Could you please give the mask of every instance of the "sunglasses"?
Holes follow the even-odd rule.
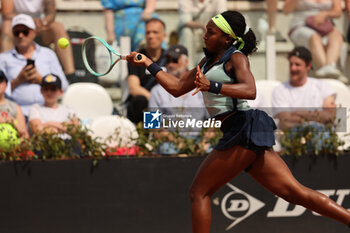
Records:
[[[28,29],[25,29],[21,30],[14,30],[13,33],[15,37],[18,37],[20,34],[21,32],[24,36],[28,36],[29,32],[29,30]]]
[[[169,63],[178,63],[178,58],[167,57],[166,60],[167,65]]]

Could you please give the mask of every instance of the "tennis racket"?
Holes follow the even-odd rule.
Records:
[[[96,76],[102,76],[108,74],[117,63],[121,60],[126,60],[126,56],[119,53],[109,45],[106,41],[99,37],[95,36],[92,36],[85,39],[82,46],[82,54],[83,62],[88,71],[92,74]],[[97,65],[95,61],[95,57],[88,54],[87,52],[91,50],[96,50],[94,49],[99,46],[103,48],[101,52],[102,56],[106,56],[104,64]],[[138,54],[136,59],[141,60],[142,59],[142,55]]]

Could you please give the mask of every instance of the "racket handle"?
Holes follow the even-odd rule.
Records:
[[[141,54],[137,54],[136,57],[136,59],[140,61],[141,59],[142,61],[142,55]]]

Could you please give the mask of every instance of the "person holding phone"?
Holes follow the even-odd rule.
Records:
[[[56,55],[57,55],[65,73],[73,81],[75,77],[75,69],[73,52],[72,50],[72,45],[65,49],[60,49],[57,45],[58,38],[70,38],[63,24],[56,19],[56,14],[57,12],[55,0],[13,0],[0,0],[1,4],[1,12],[2,18],[0,42],[0,51],[3,52],[7,51],[13,47],[14,41],[13,35],[11,33],[11,24],[14,17],[19,14],[26,14],[32,16],[35,23],[37,35],[36,40],[41,45],[48,47],[53,44]]]
[[[62,68],[56,55],[51,49],[40,46],[33,41],[36,35],[36,27],[33,19],[30,15],[20,14],[13,18],[12,23],[12,31],[14,38],[14,48],[6,52],[0,54],[0,69],[3,70],[9,81],[6,91],[6,95],[20,105],[25,116],[28,116],[30,106],[35,103],[41,104],[45,103],[43,97],[40,91],[40,85],[42,81],[42,77],[51,73],[58,75],[62,80],[62,87],[64,91],[68,87],[68,82]]]

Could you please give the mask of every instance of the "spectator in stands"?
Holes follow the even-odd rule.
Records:
[[[40,92],[40,85],[42,81],[42,77],[47,74],[53,73],[62,77],[62,85],[63,89],[67,89],[68,83],[55,53],[51,49],[40,46],[33,41],[36,35],[35,24],[31,16],[23,14],[19,14],[12,19],[12,32],[14,35],[14,41],[15,47],[8,51],[0,54],[0,68],[4,73],[8,79],[8,86],[6,90],[6,95],[20,105],[25,116],[28,116],[30,104],[31,105],[35,103],[43,104],[44,100]]]
[[[332,122],[335,118],[336,111],[335,110],[335,100],[336,92],[325,81],[313,78],[308,76],[308,72],[310,71],[312,58],[309,50],[304,47],[296,47],[288,55],[290,71],[290,79],[276,87],[273,92],[272,99],[272,104],[274,116],[280,120],[280,127],[284,130],[291,129],[298,126],[311,123],[318,127],[322,124]]]
[[[6,98],[5,97],[5,89],[6,91],[8,81],[5,75],[1,70],[0,73],[0,124],[7,123],[13,124],[17,130],[18,134],[18,136],[27,138],[28,137],[28,133],[26,125],[25,118],[21,109],[18,104]]]
[[[207,119],[209,115],[204,105],[202,94],[191,96],[194,90],[181,96],[176,98],[165,90],[159,83],[152,88],[148,105],[149,109],[160,110],[163,114],[176,117],[169,117],[174,120],[178,120],[177,115],[186,115],[196,119],[202,120]],[[183,45],[173,45],[166,51],[166,66],[167,72],[179,78],[188,71],[188,51]],[[175,150],[173,143],[167,141],[160,146],[159,154],[175,154],[180,151]],[[181,135],[195,138],[198,134],[199,130],[194,132],[183,132]],[[169,139],[171,142],[177,139]],[[167,131],[162,133],[167,135]],[[185,130],[189,131],[189,129]]]
[[[105,19],[107,35],[107,43],[112,44],[116,39],[119,43],[121,36],[126,36],[130,37],[131,41],[131,50],[134,51],[138,49],[141,42],[144,38],[145,34],[145,21],[149,20],[154,14],[156,4],[156,0],[137,0],[131,1],[123,0],[125,1],[115,0],[101,0],[104,10]]]
[[[191,92],[188,93],[176,98],[167,92],[160,84],[156,84],[151,90],[150,95],[148,106],[150,108],[155,108],[162,109],[162,113],[165,113],[170,115],[176,113],[176,108],[181,108],[186,107],[193,108],[195,107],[200,108],[204,107],[204,104],[202,94],[192,96]],[[188,71],[188,61],[189,61],[187,49],[181,45],[173,45],[167,50],[165,55],[166,59],[166,68],[167,72],[179,78],[186,72]],[[200,119],[204,119],[209,116],[204,108],[204,111],[200,113]]]
[[[347,79],[341,76],[341,72],[337,69],[336,64],[339,59],[343,41],[343,37],[339,30],[335,27],[332,27],[332,23],[326,24],[334,18],[340,17],[342,13],[341,0],[325,0],[321,2],[317,2],[310,0],[286,0],[284,4],[283,11],[286,14],[293,12],[293,16],[290,22],[289,33],[290,38],[296,46],[303,46],[307,48],[311,51],[313,59],[318,68],[316,71],[316,76],[326,78],[339,78],[342,82],[347,82]],[[326,30],[322,33],[320,30],[312,29],[317,27],[321,27],[324,29],[329,28],[330,30]],[[313,26],[306,26],[307,21],[309,25],[315,25]]]
[[[45,101],[43,105],[38,104],[34,104],[30,107],[29,118],[29,126],[32,133],[39,133],[44,130],[51,133],[66,133],[66,125],[64,124],[70,123],[74,125],[79,125],[79,119],[75,115],[74,110],[66,106],[61,105],[57,102],[63,93],[62,87],[62,83],[60,79],[57,75],[53,74],[49,74],[44,76],[41,83],[41,92],[43,96]]]
[[[348,20],[347,28],[347,32],[346,39],[349,44],[350,42],[350,0],[345,0],[345,8]]]
[[[153,86],[157,83],[154,77],[148,72],[144,66],[134,66],[129,63],[128,66],[129,73],[128,78],[128,83],[129,87],[130,95],[127,101],[127,117],[135,124],[142,121],[143,114],[142,112],[148,105],[148,101],[150,97],[150,91]],[[153,18],[146,22],[145,28],[146,32],[146,44],[145,48],[139,51],[144,54],[160,66],[165,66],[165,59],[164,52],[165,52],[162,48],[162,43],[166,38],[165,25],[163,21],[159,19]]]
[[[33,1],[19,0],[1,0],[1,8],[2,18],[0,48],[1,46],[1,52],[5,52],[13,47],[13,36],[11,32],[11,24],[14,16],[21,14],[26,14],[32,16],[34,20],[37,34],[39,37],[36,38],[37,42],[45,46],[54,45],[56,53],[61,63],[68,80],[73,81],[75,76],[75,71],[73,55],[71,46],[65,49],[60,49],[57,45],[58,38],[64,37],[70,39],[62,23],[55,21],[56,11],[55,0],[37,0]]]
[[[53,74],[48,74],[42,78],[41,87],[41,92],[43,96],[45,101],[43,105],[35,104],[30,107],[29,118],[29,125],[31,133],[36,134],[40,134],[45,133],[58,135],[58,137],[64,141],[64,145],[68,145],[71,141],[71,136],[67,133],[68,125],[78,126],[80,124],[79,120],[75,115],[74,110],[66,106],[60,105],[58,101],[60,97],[63,93],[62,87],[62,83],[60,79],[57,75]],[[77,142],[72,145],[72,152],[82,157],[82,152],[80,144]],[[40,156],[45,152],[38,150],[34,152]]]
[[[345,8],[347,15],[347,16],[350,21],[350,0],[345,0]]]
[[[188,49],[189,57],[189,67],[192,68],[197,64],[199,60],[202,56],[202,49],[204,46],[202,38],[205,32],[205,27],[207,23],[211,18],[217,14],[226,10],[227,8],[226,4],[226,0],[178,0],[179,8],[179,44],[184,46]],[[200,53],[200,56],[197,54]]]

